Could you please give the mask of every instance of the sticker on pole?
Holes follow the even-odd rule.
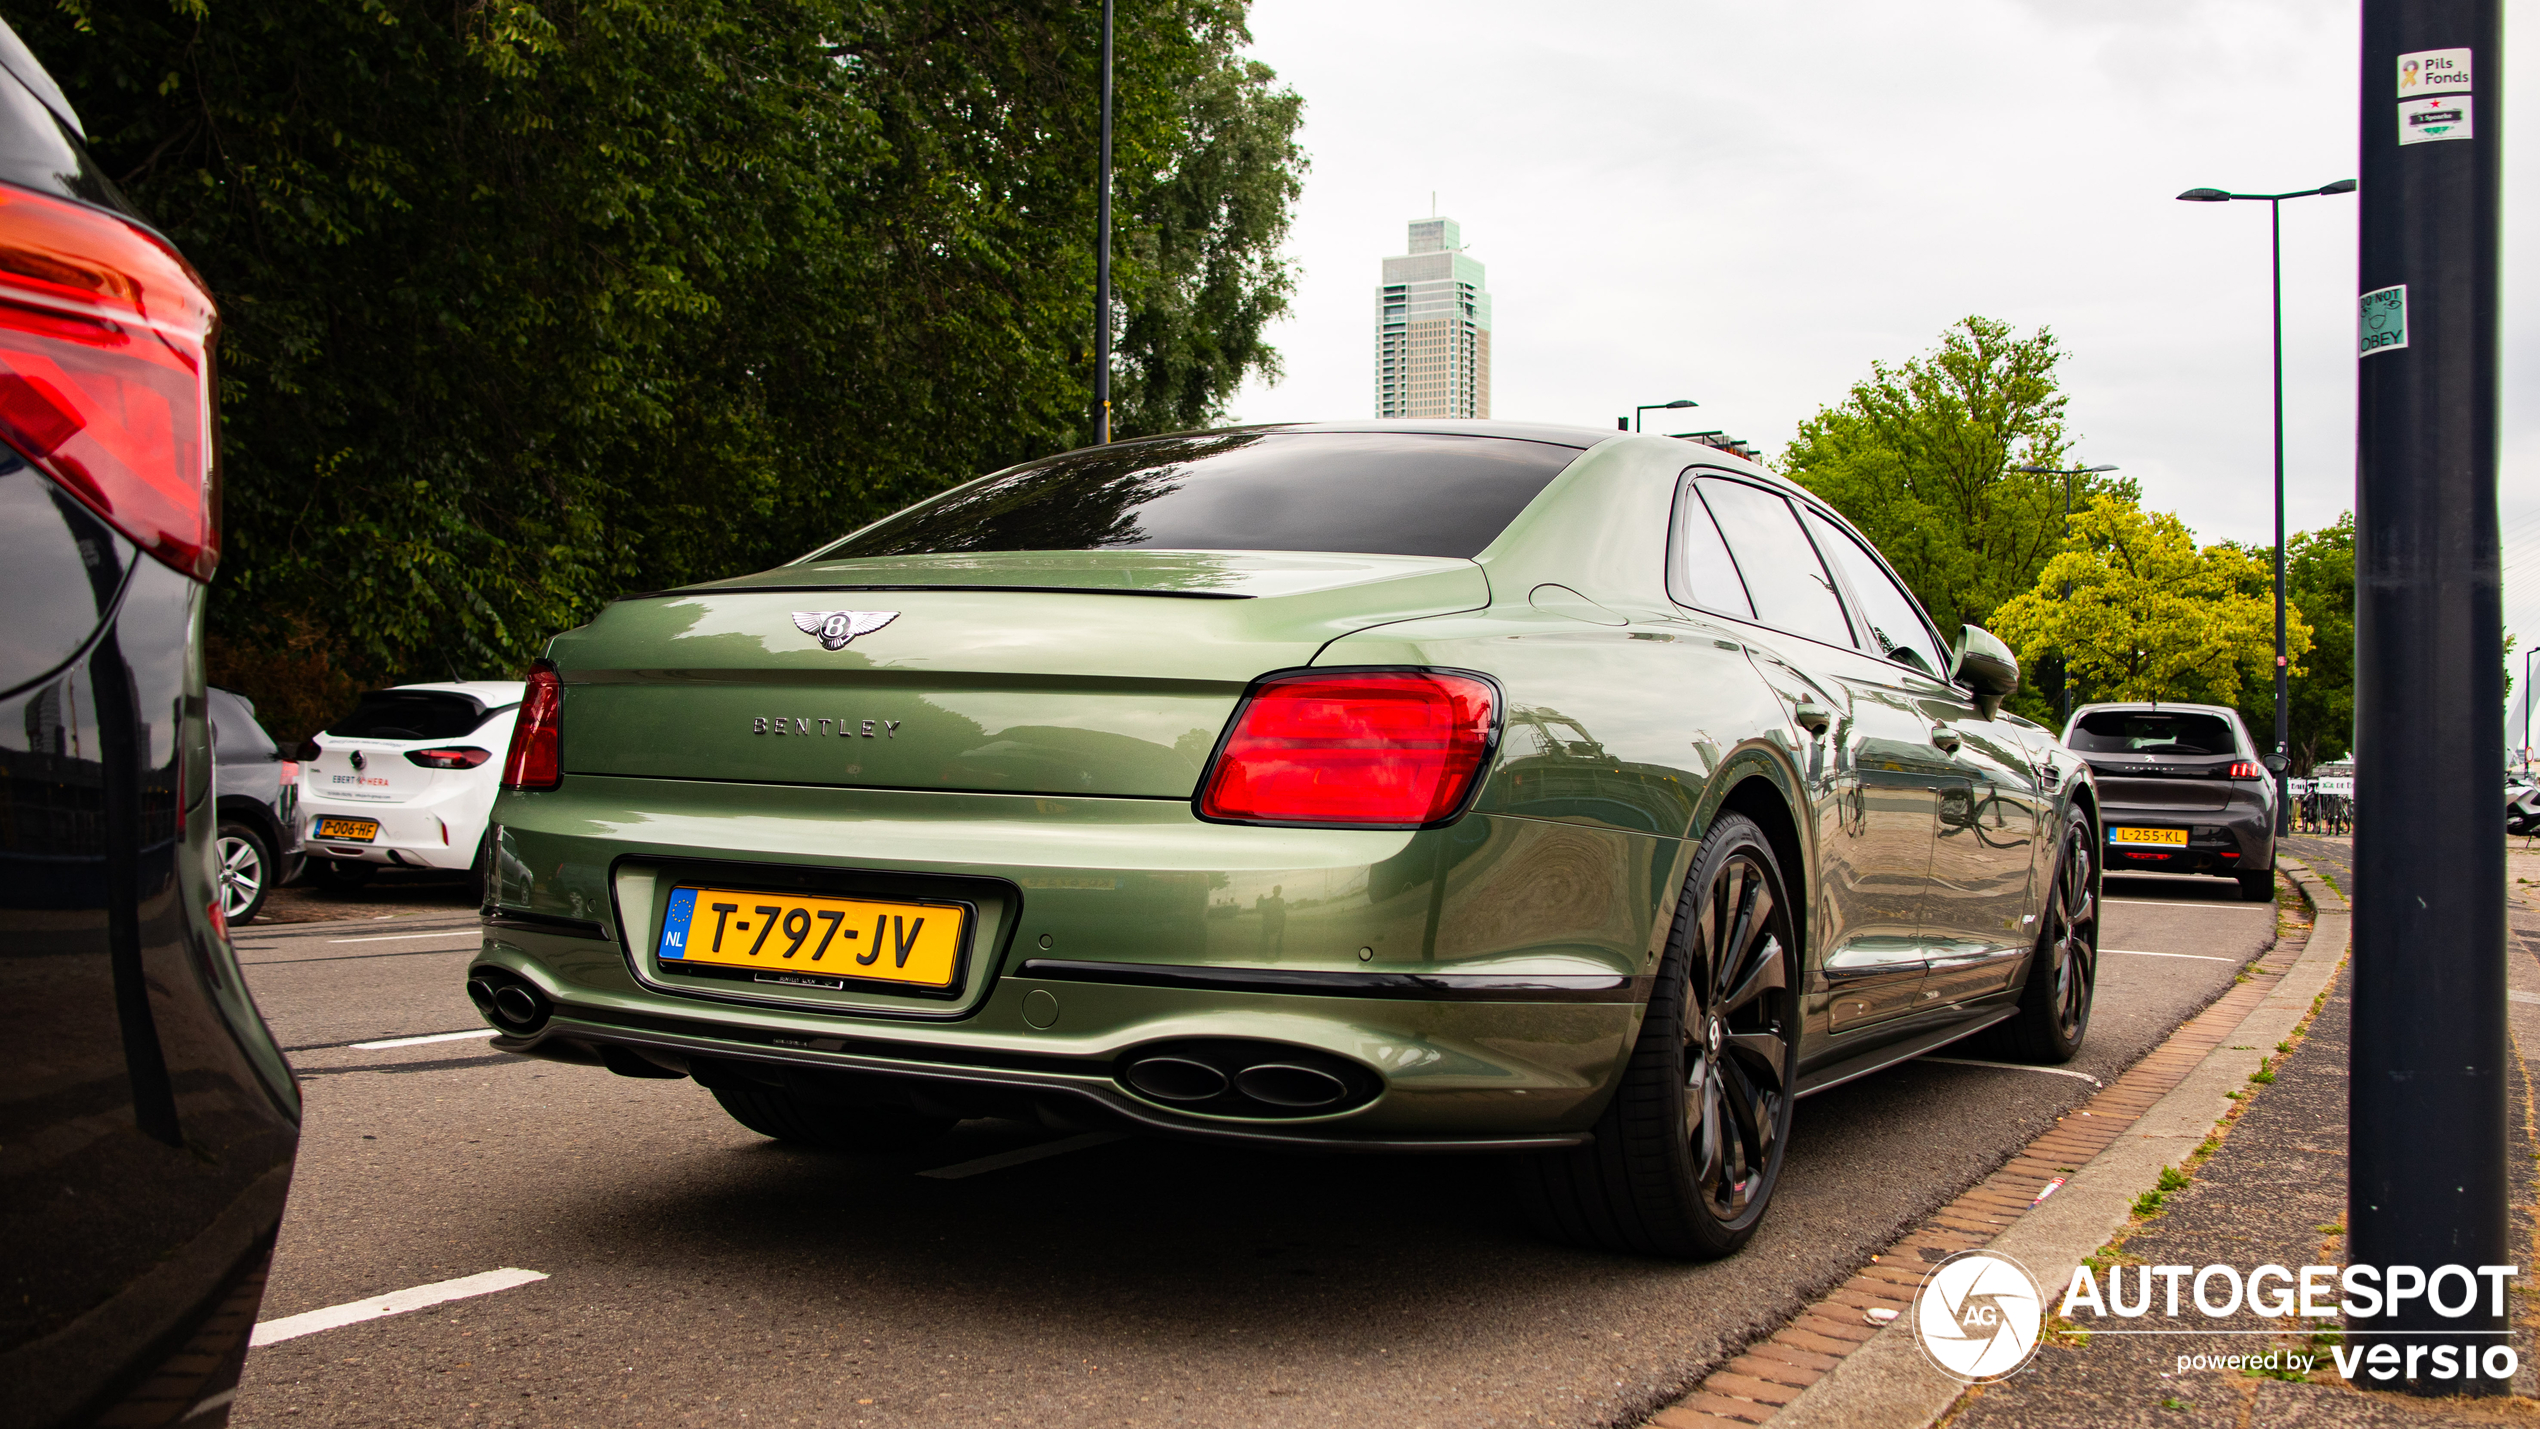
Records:
[[[2365,293],[2359,296],[2359,356],[2408,347],[2406,285],[2398,285]]]
[[[2398,143],[2404,146],[2447,140],[2466,140],[2474,137],[2473,97],[2462,93],[2399,101],[2397,108],[2399,128]]]
[[[2034,1279],[2018,1261],[1997,1252],[1963,1251],[1939,1263],[1926,1278],[1916,1297],[1912,1314],[1917,1343],[1934,1367],[1950,1377],[1967,1383],[1989,1383],[2020,1371],[2035,1353],[2045,1316],[2045,1303]]]
[[[2397,57],[2397,98],[2404,100],[2442,94],[2466,92],[2472,89],[2472,50],[2466,47],[2404,53]]]

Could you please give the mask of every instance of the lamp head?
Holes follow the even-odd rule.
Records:
[[[1690,399],[1678,399],[1664,404],[1662,409],[1667,410],[1697,407],[1698,403]]]
[[[2316,191],[2319,195],[2329,195],[2351,193],[2357,190],[2357,180],[2345,179],[2326,184]]]
[[[2108,472],[2119,469],[2116,465],[2109,464],[2090,466],[2082,469],[2082,474],[2094,474]]]
[[[2178,200],[2196,202],[2220,202],[2229,201],[2231,196],[2227,191],[2211,188],[2194,188],[2177,195]]]

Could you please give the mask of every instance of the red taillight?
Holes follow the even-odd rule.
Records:
[[[285,785],[297,784],[300,778],[300,763],[292,760],[280,760],[279,765],[279,774],[280,782]]]
[[[2265,772],[2261,766],[2253,762],[2241,761],[2231,765],[2227,776],[2234,779],[2257,779],[2265,777]]]
[[[544,790],[556,788],[561,781],[558,729],[561,687],[556,669],[542,661],[531,670],[516,720],[502,781],[505,788],[516,790]]]
[[[1494,687],[1475,676],[1433,672],[1342,672],[1276,676],[1255,686],[1203,781],[1196,809],[1202,818],[1237,822],[1395,827],[1428,825],[1450,818],[1462,809],[1489,756],[1496,719]]]
[[[445,770],[463,770],[477,767],[492,757],[489,750],[471,747],[447,747],[407,752],[404,757],[410,762],[425,768]],[[518,747],[518,728],[516,724],[514,749]]]
[[[0,186],[0,435],[157,559],[198,579],[209,580],[218,561],[219,541],[210,362],[218,316],[205,288],[179,256],[145,232],[100,210]]]

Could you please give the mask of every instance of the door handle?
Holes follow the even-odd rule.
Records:
[[[1794,704],[1793,721],[1813,735],[1823,735],[1831,723],[1831,712],[1817,703],[1803,699]]]
[[[1943,752],[1954,754],[1959,750],[1963,741],[1962,735],[1952,727],[1946,725],[1934,726],[1931,736],[1932,743]]]

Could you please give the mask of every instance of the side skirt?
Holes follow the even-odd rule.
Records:
[[[1802,1076],[1796,1095],[1804,1098],[1885,1069],[1973,1035],[2016,1014],[2019,1008],[2013,1003],[1968,1020],[1919,1034],[1876,1048]]]

